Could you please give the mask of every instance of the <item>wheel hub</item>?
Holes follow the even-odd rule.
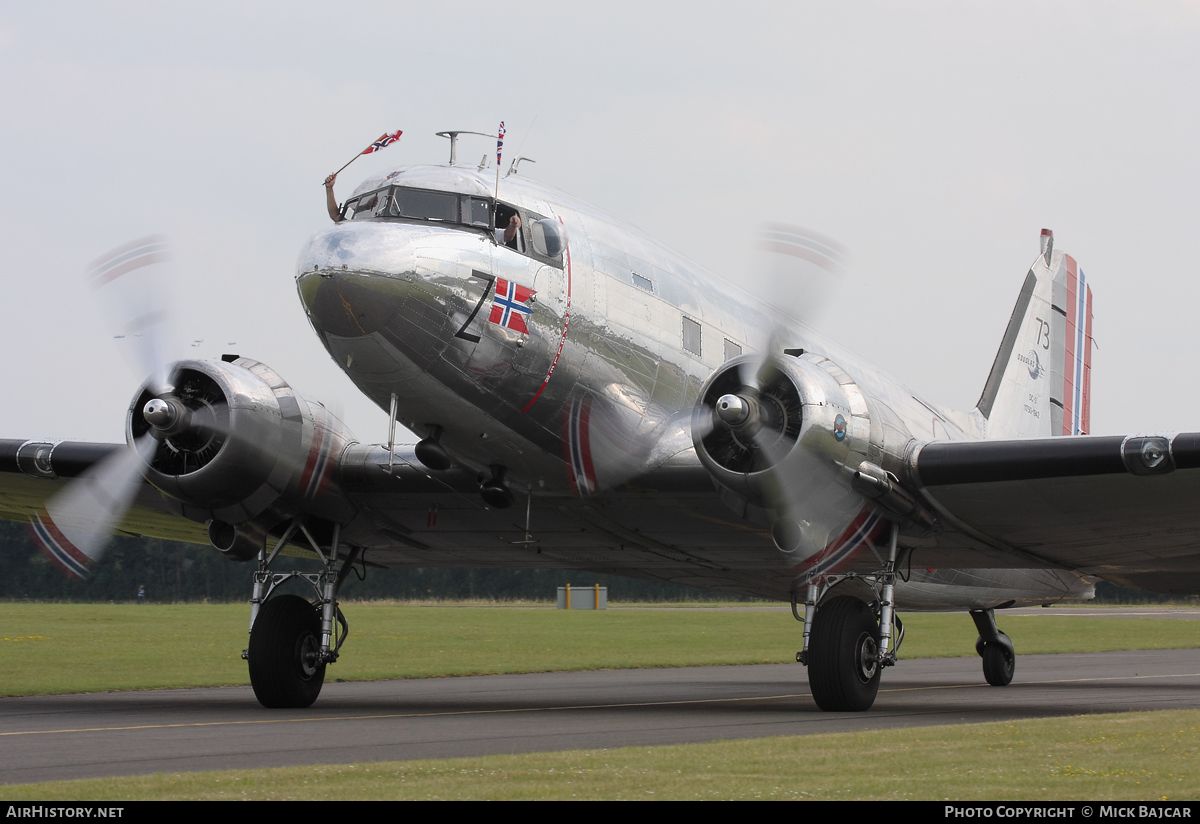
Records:
[[[869,633],[863,632],[859,637],[856,647],[856,673],[863,684],[870,682],[875,676],[878,668],[878,646],[873,636]]]
[[[299,660],[302,672],[305,678],[311,678],[317,671],[320,651],[316,639],[312,634],[306,633],[301,640],[299,646]]]

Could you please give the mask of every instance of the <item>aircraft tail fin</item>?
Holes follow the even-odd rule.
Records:
[[[1090,382],[1092,339],[1092,292],[1081,269],[1071,256],[1053,250],[1053,234],[1048,230],[1042,230],[1042,252],[1028,272],[977,407],[987,422],[987,438],[1019,438],[1058,435],[1087,434],[1090,430]]]

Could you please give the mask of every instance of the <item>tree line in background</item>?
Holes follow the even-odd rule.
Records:
[[[39,552],[27,525],[0,520],[0,599],[99,602],[134,600],[139,586],[145,585],[148,602],[204,601],[239,602],[249,601],[255,564],[231,562],[210,547],[155,539],[115,538],[87,581],[70,580]],[[413,599],[554,600],[559,585],[590,586],[597,584],[609,587],[609,598],[624,601],[734,601],[747,599],[664,582],[568,570],[430,568],[384,570],[367,567],[364,580],[358,578],[361,566],[349,575],[341,593],[344,599]],[[278,558],[271,567],[317,571],[322,567],[315,559]]]
[[[232,602],[249,601],[255,564],[231,562],[209,547],[154,539],[115,538],[87,581],[70,580],[38,551],[27,525],[0,520],[0,599],[15,600],[101,602],[134,600],[139,586],[145,586],[149,602],[205,601]],[[342,590],[343,599],[411,599],[554,600],[557,588],[568,583],[585,588],[597,584],[608,587],[610,601],[740,601],[748,599],[665,582],[569,570],[426,568],[382,570],[367,568],[364,581],[352,572]],[[1179,599],[1101,582],[1097,587],[1097,603],[1160,603]],[[315,571],[321,568],[315,560],[285,558],[272,565]]]

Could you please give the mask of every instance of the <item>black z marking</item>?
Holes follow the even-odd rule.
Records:
[[[464,339],[468,341],[478,343],[480,340],[480,336],[466,331],[475,318],[490,292],[495,281],[495,278],[485,273],[473,270],[470,276],[487,282],[479,301],[460,329],[456,332],[455,337]]]

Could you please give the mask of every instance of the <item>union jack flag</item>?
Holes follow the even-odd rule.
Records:
[[[369,154],[383,149],[399,139],[402,134],[401,129],[392,134],[384,134],[372,144],[364,150],[361,154]]]
[[[499,167],[501,161],[501,157],[504,137],[506,132],[504,122],[502,121],[499,126],[497,148],[497,166]]]
[[[533,309],[525,305],[536,293],[535,291],[498,277],[489,321],[528,335],[525,316],[532,314]]]

